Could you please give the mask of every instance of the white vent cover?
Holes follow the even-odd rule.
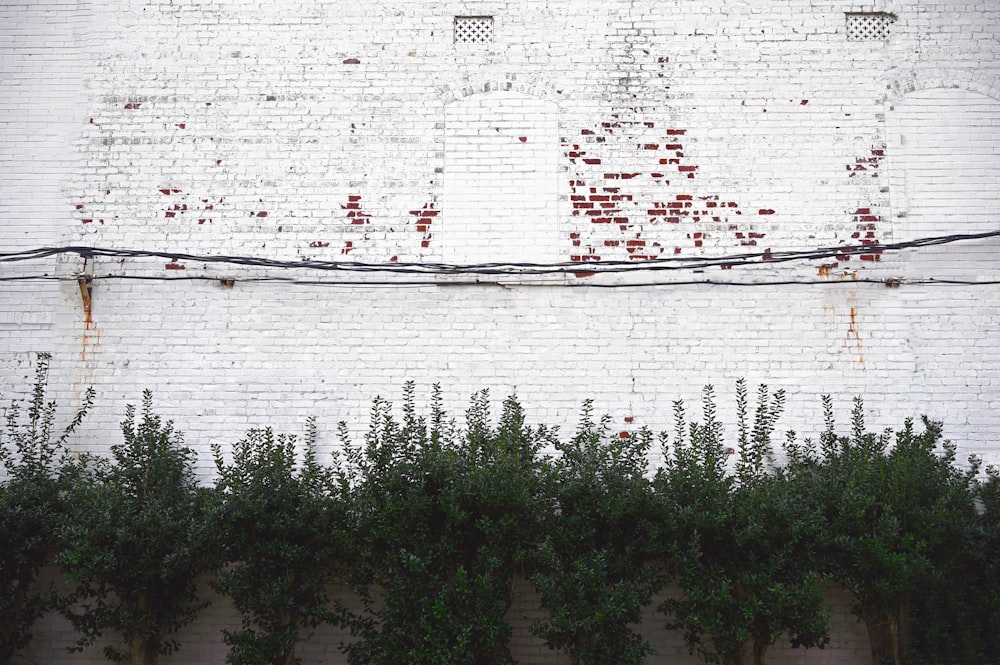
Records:
[[[454,20],[454,43],[459,44],[491,44],[493,40],[493,16],[456,16]]]
[[[849,41],[884,41],[889,38],[891,26],[897,18],[891,14],[880,12],[867,12],[863,13],[846,13],[847,37]]]

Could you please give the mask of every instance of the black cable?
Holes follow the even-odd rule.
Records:
[[[859,278],[858,279],[768,280],[742,281],[720,280],[698,280],[669,282],[643,282],[606,284],[596,283],[591,284],[579,283],[566,285],[570,287],[610,288],[635,288],[681,286],[686,285],[705,285],[747,287],[768,286],[801,285],[811,286],[816,285],[836,286],[841,285],[874,284],[882,286],[893,287],[917,285],[993,286],[1000,285],[1000,280],[986,281],[941,280],[931,278],[910,280],[887,280]]]
[[[806,286],[819,285],[831,286],[869,284],[890,287],[922,285],[961,286],[1000,286],[1000,280],[987,280],[981,281],[931,278],[901,279],[854,278],[846,279],[769,279],[749,281],[706,279],[647,282],[626,282],[606,283],[583,281],[558,284],[542,283],[537,286],[556,286],[574,288],[592,288],[609,289],[689,286],[693,285],[750,287],[767,286],[802,285]],[[275,277],[250,277],[232,280],[241,284],[287,284],[301,286],[353,287],[447,287],[472,286],[521,287],[534,285],[515,282],[509,283],[486,280],[451,281],[402,279],[396,280],[317,280]],[[194,281],[219,282],[225,279],[215,276],[185,276],[119,275],[109,274],[93,276],[92,281],[118,280],[123,281],[174,282]],[[42,281],[75,282],[79,279],[74,276],[61,277],[53,275],[29,275],[12,277],[0,277],[0,282],[19,282]]]
[[[405,274],[431,274],[528,275],[588,272],[604,274],[644,271],[688,270],[722,266],[727,267],[876,254],[997,237],[1000,230],[976,234],[957,234],[924,238],[897,243],[844,246],[792,251],[768,251],[695,259],[684,257],[672,257],[634,261],[618,261],[535,263],[514,262],[470,264],[423,263],[374,263],[331,261],[284,261],[244,256],[204,255],[146,250],[123,250],[83,246],[48,247],[18,252],[0,253],[0,264],[40,259],[65,254],[75,254],[85,259],[98,258],[136,259],[155,258],[211,264],[221,264],[268,268],[353,272],[375,272]]]

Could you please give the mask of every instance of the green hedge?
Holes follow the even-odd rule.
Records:
[[[828,397],[816,442],[786,434],[772,443],[785,396],[761,386],[753,404],[739,382],[733,465],[710,387],[704,391],[701,421],[688,422],[683,403],[674,404],[675,429],[671,433],[613,432],[586,402],[576,434],[564,440],[553,428],[531,426],[517,399],[509,396],[494,419],[486,390],[474,395],[461,425],[444,411],[437,388],[424,415],[417,406],[412,385],[407,385],[400,415],[385,400],[374,401],[368,435],[355,443],[341,424],[339,456],[325,464],[315,455],[316,430],[311,420],[302,439],[264,429],[252,430],[230,448],[213,448],[217,472],[213,487],[198,486],[192,469],[196,458],[170,423],[161,421],[147,392],[139,418],[130,406],[109,458],[67,456],[67,442],[89,407],[90,398],[56,436],[56,405],[45,401],[47,358],[41,360],[29,408],[9,407],[1,444],[5,472],[0,499],[0,663],[7,663],[28,643],[34,621],[47,611],[60,610],[81,633],[77,647],[102,640],[108,659],[146,665],[181,647],[173,636],[206,606],[195,580],[205,574],[242,615],[242,627],[223,635],[231,664],[291,665],[298,642],[323,623],[347,627],[355,638],[343,648],[351,665],[504,665],[516,662],[510,652],[512,589],[515,579],[529,580],[538,593],[543,614],[529,630],[576,665],[642,664],[654,652],[638,625],[650,610],[664,626],[681,631],[693,654],[723,664],[763,663],[769,646],[782,637],[796,646],[822,648],[830,638],[822,591],[832,582],[852,593],[853,613],[868,626],[874,665],[982,664],[1000,661],[1000,478],[995,470],[956,464],[954,446],[942,440],[940,423],[905,421],[899,432],[868,433],[858,399],[849,433],[838,434]],[[68,583],[60,589],[38,583],[38,571],[55,561]],[[360,601],[345,603],[326,592],[332,582],[350,587]],[[669,587],[677,591],[653,609],[653,598]],[[655,447],[663,455],[661,468],[648,468]]]

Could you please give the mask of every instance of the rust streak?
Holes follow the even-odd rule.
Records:
[[[78,277],[78,284],[80,289],[85,315],[85,326],[89,329],[92,324],[92,285],[93,277],[89,275],[82,275]]]
[[[84,312],[84,329],[82,337],[82,346],[80,356],[82,362],[86,363],[88,349],[91,345],[91,340],[95,335],[95,328],[92,313],[92,287],[93,277],[90,275],[81,275],[77,277],[82,300]]]
[[[864,364],[864,357],[860,353],[863,349],[862,342],[857,320],[857,307],[852,305],[849,312],[850,322],[847,334],[846,345],[851,345],[852,340],[854,345],[859,353],[857,359],[859,363]]]

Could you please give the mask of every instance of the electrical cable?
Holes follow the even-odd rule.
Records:
[[[468,264],[391,262],[377,263],[302,260],[288,261],[247,256],[204,255],[148,250],[126,250],[85,246],[46,247],[15,252],[0,253],[0,263],[15,263],[73,254],[85,259],[110,258],[122,260],[160,258],[166,260],[288,270],[438,276],[448,275],[521,276],[587,273],[589,275],[705,269],[713,267],[733,268],[737,266],[777,264],[795,261],[841,258],[857,255],[878,255],[910,249],[944,245],[959,242],[986,239],[1000,236],[1000,230],[973,234],[956,234],[923,238],[897,243],[867,244],[799,250],[754,252],[702,258],[670,257],[637,261],[610,261],[543,263],[511,262]],[[241,277],[240,282],[289,281],[300,284],[363,285],[426,285],[461,284],[457,282],[387,280],[383,282],[292,280],[270,277]],[[705,279],[677,282],[618,284],[585,284],[605,288],[689,284],[760,284],[811,283],[804,280],[758,280],[747,282]],[[197,276],[160,277],[110,274],[92,276],[96,279],[217,280],[219,277]],[[907,280],[907,283],[950,283],[976,285],[993,284],[989,281],[935,280]],[[1,282],[47,279],[47,275],[0,277]],[[885,282],[877,279],[862,280],[839,280],[841,282]],[[818,280],[814,283],[831,284],[834,280]],[[465,282],[479,285],[484,282]]]
[[[490,274],[498,271],[505,272],[516,270],[518,274],[533,273],[580,271],[582,265],[603,272],[618,272],[672,269],[675,264],[684,264],[681,269],[705,265],[767,262],[778,263],[793,260],[813,259],[862,254],[874,254],[1000,236],[1000,231],[982,233],[928,237],[900,243],[829,247],[806,250],[747,253],[695,259],[684,257],[671,257],[633,261],[619,261],[536,263],[510,262],[469,264],[421,263],[372,263],[337,261],[285,261],[244,256],[200,255],[177,252],[139,250],[122,250],[83,246],[54,247],[0,254],[0,263],[39,259],[62,254],[76,254],[84,258],[159,258],[207,263],[220,263],[259,267],[351,271],[421,272],[425,273],[450,272]]]
[[[967,280],[928,278],[908,279],[848,278],[818,279],[756,279],[752,281],[720,280],[707,278],[699,280],[686,280],[602,283],[598,282],[576,282],[557,284],[562,288],[585,288],[616,289],[691,286],[724,286],[745,287],[813,285],[840,286],[867,284],[891,287],[920,285],[957,286],[1000,286],[1000,280]],[[484,280],[449,281],[401,279],[397,280],[323,280],[274,277],[251,277],[233,280],[241,284],[285,284],[301,286],[346,287],[428,287],[495,286],[500,288],[534,286],[556,286],[552,283],[503,282]],[[218,283],[222,278],[214,276],[187,276],[119,275],[107,274],[92,277],[92,281],[205,282]],[[0,277],[0,283],[52,281],[59,282],[78,282],[77,276],[34,275],[26,276]]]

